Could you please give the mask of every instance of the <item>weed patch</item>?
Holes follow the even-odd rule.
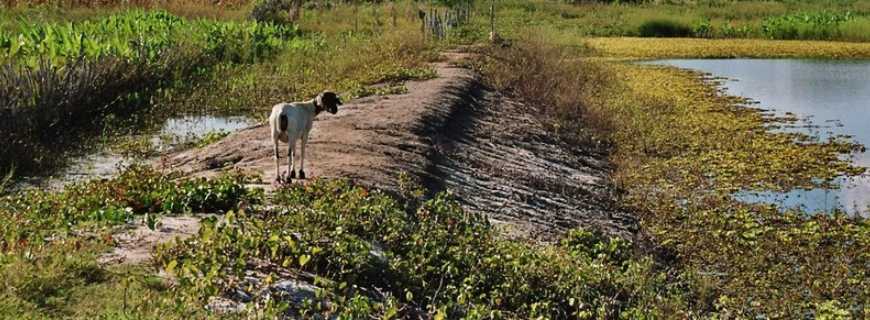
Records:
[[[382,193],[353,186],[345,182],[318,180],[304,186],[295,186],[274,195],[280,214],[243,212],[228,215],[224,222],[207,222],[197,237],[160,248],[157,256],[159,261],[181,279],[180,291],[195,303],[203,303],[209,297],[248,289],[238,281],[247,269],[265,266],[275,274],[309,272],[317,275],[315,283],[324,290],[300,306],[276,305],[267,314],[355,316],[398,317],[430,316],[454,318],[493,315],[504,318],[553,317],[612,317],[618,314],[653,314],[669,303],[669,292],[647,258],[633,258],[629,253],[630,243],[579,230],[567,237],[561,244],[542,246],[500,239],[485,217],[465,212],[445,193],[411,208]]]

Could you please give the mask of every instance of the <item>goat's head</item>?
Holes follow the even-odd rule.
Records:
[[[338,110],[338,106],[343,104],[339,97],[333,92],[329,91],[324,91],[318,95],[316,99],[319,106],[330,113],[336,114]]]

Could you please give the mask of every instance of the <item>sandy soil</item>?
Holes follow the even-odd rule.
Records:
[[[112,251],[101,256],[99,260],[101,263],[114,264],[141,264],[151,259],[151,254],[157,245],[171,241],[177,238],[183,239],[192,236],[198,232],[200,224],[200,217],[188,216],[168,217],[161,217],[157,225],[153,230],[142,224],[134,224],[128,229],[113,236],[115,247]]]

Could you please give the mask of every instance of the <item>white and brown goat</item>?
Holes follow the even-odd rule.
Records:
[[[301,158],[298,178],[305,179],[304,165],[306,146],[314,118],[323,111],[335,114],[342,103],[338,96],[334,93],[329,91],[324,91],[315,98],[310,100],[301,102],[281,103],[273,106],[269,121],[271,129],[271,135],[273,143],[276,168],[276,181],[284,181],[280,171],[278,141],[288,143],[288,167],[289,173],[285,181],[289,182],[296,177],[294,166],[294,151],[297,141],[301,139]]]

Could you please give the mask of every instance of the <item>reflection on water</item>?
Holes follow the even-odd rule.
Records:
[[[251,118],[239,116],[224,117],[210,116],[183,116],[185,117],[171,118],[166,121],[161,129],[161,134],[166,134],[182,136],[187,136],[191,135],[200,137],[210,132],[217,131],[234,131],[248,127],[256,123]]]
[[[730,79],[723,84],[728,94],[745,97],[757,101],[765,108],[770,108],[779,113],[791,112],[798,116],[812,119],[813,126],[796,127],[788,130],[800,130],[820,137],[839,134],[851,135],[860,143],[870,146],[870,61],[801,60],[797,59],[676,59],[650,62],[697,70]],[[785,193],[743,193],[738,195],[739,199],[752,202],[760,201],[775,203],[785,207],[800,207],[810,212],[825,211],[837,208],[867,216],[867,207],[870,202],[870,177],[863,176],[847,180],[839,180],[842,186],[839,190],[797,190]],[[870,167],[870,155],[863,153],[854,158],[856,165]]]
[[[196,139],[210,132],[221,131],[236,131],[250,126],[256,123],[252,118],[237,116],[227,117],[211,116],[185,116],[166,120],[158,132],[150,140],[152,144],[157,150],[164,151],[168,150],[177,144]],[[71,182],[99,178],[108,178],[117,173],[119,169],[131,163],[135,160],[108,150],[101,150],[93,153],[71,159],[71,163],[56,176],[46,178],[42,177],[24,178],[19,187],[40,186],[51,188],[60,188]]]

